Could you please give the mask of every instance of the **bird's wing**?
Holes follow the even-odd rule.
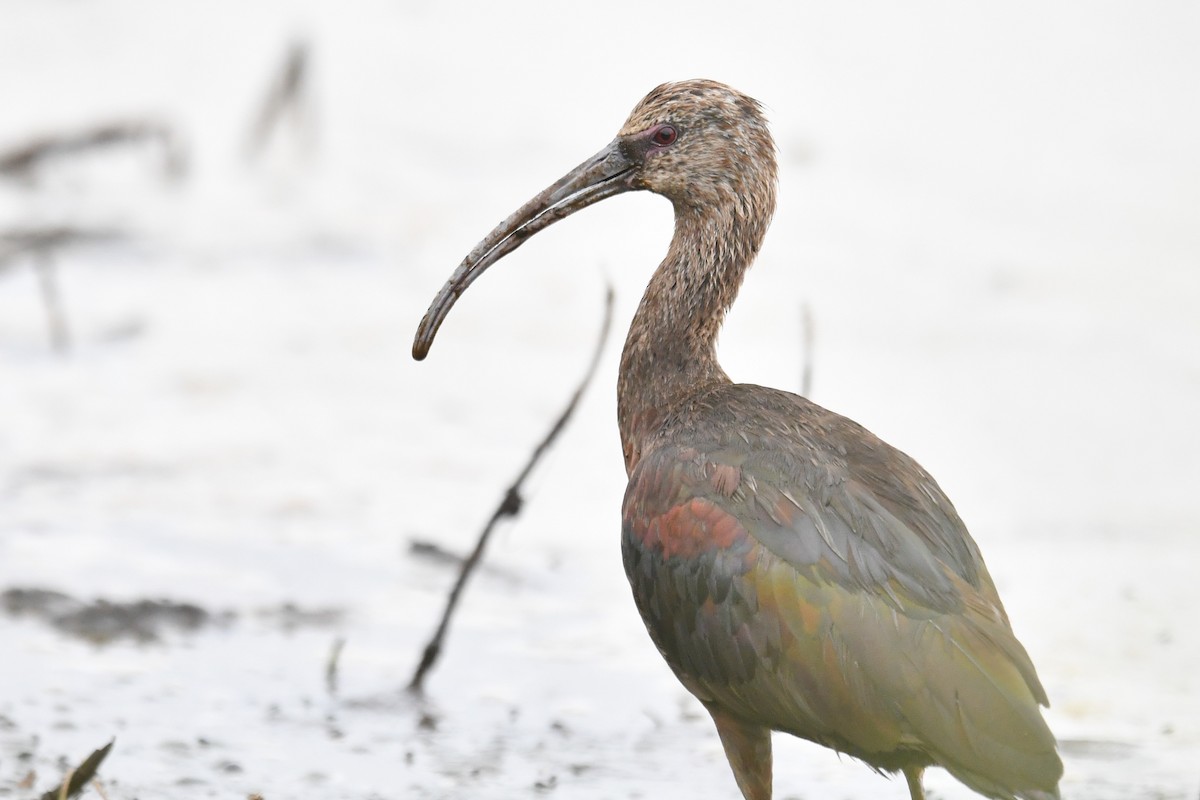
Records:
[[[997,775],[1025,776],[1031,787],[1053,787],[1062,768],[1037,706],[1047,701],[1028,655],[1012,633],[978,553],[947,500],[939,513],[941,491],[925,492],[915,478],[916,496],[900,485],[857,474],[847,461],[806,455],[802,448],[738,438],[734,447],[715,441],[707,448],[662,444],[644,455],[632,473],[623,512],[623,555],[636,600],[653,639],[686,686],[703,700],[752,721],[822,742],[886,769],[903,764],[904,754],[925,753],[983,791]]]

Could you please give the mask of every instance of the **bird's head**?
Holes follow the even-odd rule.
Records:
[[[456,300],[481,273],[540,230],[593,203],[627,191],[648,190],[669,198],[679,215],[700,211],[768,221],[774,209],[776,172],[775,147],[758,102],[722,84],[704,79],[663,84],[652,91],[637,105],[613,142],[525,204],[488,235],[463,261],[434,300],[419,327],[413,346],[413,358],[424,359],[439,327]]]
[[[669,198],[678,208],[696,208],[720,206],[754,194],[769,194],[773,200],[776,173],[775,147],[759,102],[722,84],[704,79],[663,84],[652,91],[637,105],[613,143],[631,163],[630,188],[649,190]]]

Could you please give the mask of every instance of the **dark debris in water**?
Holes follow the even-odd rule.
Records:
[[[30,617],[44,621],[63,633],[98,644],[106,644],[123,638],[143,643],[157,641],[165,630],[172,629],[184,632],[193,632],[211,624],[228,622],[231,618],[228,612],[214,614],[194,604],[160,599],[145,599],[129,602],[113,602],[103,599],[86,602],[57,591],[37,588],[11,588],[0,595],[0,606],[9,615]]]
[[[231,610],[209,610],[195,604],[167,599],[143,599],[121,602],[99,599],[84,601],[59,591],[41,588],[16,587],[0,592],[0,610],[10,616],[37,619],[70,636],[97,644],[107,644],[122,640],[144,643],[157,642],[166,632],[193,633],[209,627],[226,627],[242,616]],[[303,609],[289,602],[277,606],[256,610],[252,615],[286,631],[307,627],[327,627],[339,624],[345,614],[339,609]]]

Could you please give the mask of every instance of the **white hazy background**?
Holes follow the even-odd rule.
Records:
[[[36,275],[26,258],[0,268],[0,588],[39,587],[118,602],[160,597],[241,613],[239,623],[150,645],[79,643],[26,618],[0,617],[0,795],[36,769],[38,792],[111,736],[118,741],[102,772],[109,797],[514,797],[737,797],[710,723],[674,680],[643,632],[621,571],[618,538],[623,472],[615,424],[616,334],[591,392],[530,487],[521,518],[501,529],[466,597],[423,708],[400,697],[455,571],[408,554],[413,537],[463,553],[580,377],[601,318],[605,281],[616,288],[620,334],[671,234],[670,204],[651,195],[623,196],[555,226],[493,269],[454,309],[425,364],[410,361],[411,336],[426,305],[464,253],[519,204],[609,141],[637,100],[663,80],[709,76],[765,102],[781,153],[781,202],[770,236],[722,336],[722,362],[734,379],[797,390],[803,365],[802,306],[815,320],[813,397],[910,453],[938,478],[971,528],[1054,704],[1046,716],[1063,742],[1065,798],[1194,798],[1200,790],[1200,631],[1196,585],[1200,551],[1200,5],[1193,1],[735,3],[185,2],[6,0],[0,6],[0,152],[38,135],[121,118],[161,119],[184,135],[190,168],[178,182],[164,181],[153,146],[116,147],[46,165],[31,183],[0,177],[0,231],[59,225],[120,229],[123,239],[62,249],[53,259],[73,342],[66,355],[50,349]],[[777,737],[777,797],[902,798],[907,790],[821,748]],[[291,40],[311,45],[311,138],[284,127],[257,162],[243,157],[253,118]],[[341,626],[282,632],[253,615],[284,603],[346,611]],[[334,638],[345,637],[337,698],[324,692],[324,666]],[[968,798],[970,793],[936,769],[926,778],[933,797]]]

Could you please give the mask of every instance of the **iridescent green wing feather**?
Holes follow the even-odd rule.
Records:
[[[737,407],[737,396],[699,408],[700,420],[684,422],[690,447],[663,442],[645,454],[633,472],[624,506],[624,558],[634,595],[655,643],[682,681],[701,700],[747,719],[840,749],[884,770],[912,763],[939,762],[978,790],[1003,798],[1007,786],[1052,791],[1062,768],[1038,707],[1046,698],[1029,658],[1013,634],[974,543],[937,485],[909,459],[845,420],[808,403],[791,409],[801,424],[788,428],[760,418],[743,425],[750,410]],[[760,439],[722,436],[722,430],[764,430]],[[854,452],[841,441],[858,442],[870,452]]]

